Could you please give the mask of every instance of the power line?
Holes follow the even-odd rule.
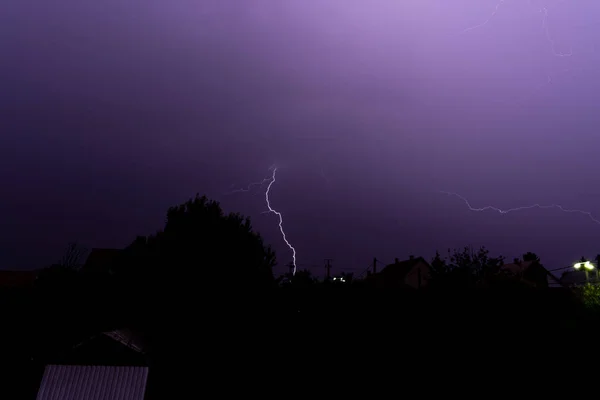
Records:
[[[355,277],[358,279],[367,273],[369,271],[373,269],[374,265],[371,265],[368,267]],[[385,265],[389,265],[380,260],[376,258],[374,258],[374,260],[377,264],[378,263]]]
[[[558,268],[550,270],[547,270],[550,272],[564,270],[568,269],[573,268],[572,266],[568,266],[566,267]]]

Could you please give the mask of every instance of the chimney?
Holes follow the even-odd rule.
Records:
[[[399,259],[397,258],[395,258],[395,264],[399,264]]]
[[[414,258],[414,255],[410,255],[409,258],[411,260],[415,259]]]

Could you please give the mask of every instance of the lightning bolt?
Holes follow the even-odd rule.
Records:
[[[572,48],[567,54],[556,50],[556,42],[552,35],[548,20],[550,14],[550,10],[567,0],[563,0],[558,2],[551,6],[547,7],[543,5],[535,10],[535,12],[542,14],[542,29],[545,35],[545,37],[550,46],[552,54],[557,57],[569,57],[573,55]],[[462,34],[481,28],[489,24],[494,19],[495,19],[506,0],[499,0],[496,4],[493,11],[488,18],[487,18],[482,22],[470,27],[468,27],[462,31]],[[528,4],[533,7],[530,0]]]
[[[229,195],[242,192],[249,192],[251,191],[253,187],[261,187],[267,183],[271,181],[271,178],[266,178],[261,181],[255,182],[250,183],[247,187],[243,188],[239,188],[226,193],[225,194],[225,195]]]
[[[271,167],[272,171],[272,176],[268,185],[265,192],[265,198],[268,209],[268,211],[278,216],[279,221],[278,225],[283,239],[286,244],[292,252],[292,260],[293,270],[292,275],[295,275],[296,271],[296,250],[287,239],[287,237],[283,227],[283,217],[282,213],[272,208],[269,196],[271,188],[276,181],[277,167]]]
[[[463,201],[471,211],[481,212],[489,210],[495,211],[501,214],[506,214],[519,211],[533,209],[557,209],[563,212],[568,213],[574,213],[581,214],[586,216],[595,223],[600,225],[600,220],[594,217],[592,213],[587,211],[575,209],[568,209],[558,204],[545,205],[535,204],[531,205],[512,208],[504,210],[493,206],[487,206],[479,208],[473,207],[465,197],[453,192],[441,191],[439,192],[447,195],[456,197]]]
[[[544,37],[540,39],[546,42],[552,56],[556,58],[570,58],[576,53],[580,56],[586,54],[596,54],[596,46],[592,45],[588,50],[582,51],[574,51],[572,45],[569,46],[569,52],[561,51],[553,34],[551,24],[552,16],[557,13],[567,0],[559,0],[550,5],[544,0],[535,1],[527,0],[525,7],[528,11],[524,13],[531,13],[540,17],[540,34]],[[505,0],[497,0],[489,16],[481,22],[462,30],[461,35],[483,28],[491,24],[492,21],[500,18],[504,11],[508,9],[509,3],[514,6],[517,2]],[[531,94],[520,95],[513,99],[495,99],[492,101],[510,105],[521,104],[531,98]],[[549,86],[553,83],[551,79],[547,79],[544,83],[538,84],[533,89],[527,91],[535,93],[545,86]],[[548,76],[557,74],[548,72]],[[585,69],[598,69],[586,67]],[[585,26],[589,25],[587,22]]]
[[[554,56],[561,57],[569,57],[573,55],[571,47],[569,53],[565,53],[559,52],[556,49],[555,41],[552,37],[550,33],[550,29],[547,21],[549,14],[549,8],[545,7],[539,8],[539,12],[543,14],[543,21],[542,26],[545,33],[546,38],[549,43],[551,47],[551,50]],[[563,3],[560,2],[556,4]]]
[[[295,275],[297,267],[296,260],[296,250],[288,240],[283,225],[283,217],[282,213],[274,209],[271,205],[270,197],[269,197],[271,188],[276,181],[277,166],[273,165],[268,169],[272,171],[272,176],[259,181],[250,183],[249,185],[243,188],[236,189],[224,194],[226,195],[243,192],[248,192],[252,191],[254,187],[261,187],[268,183],[264,194],[266,203],[268,210],[261,213],[264,214],[273,213],[278,217],[279,221],[278,226],[283,239],[286,244],[292,253],[292,260],[293,270],[292,274]]]
[[[480,23],[473,26],[467,28],[462,31],[463,34],[467,33],[471,31],[482,27],[488,24],[497,14],[500,8],[504,2],[506,0],[500,0],[496,5],[492,13],[487,19]]]

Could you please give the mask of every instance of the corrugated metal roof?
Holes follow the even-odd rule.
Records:
[[[148,367],[81,366],[69,365],[47,365],[45,370],[36,400],[144,400],[148,371]]]

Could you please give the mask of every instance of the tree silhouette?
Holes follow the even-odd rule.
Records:
[[[270,248],[265,246],[260,235],[254,232],[250,220],[236,213],[225,214],[218,203],[198,195],[181,205],[168,209],[165,228],[154,235],[138,237],[131,245],[126,248],[115,269],[116,275],[132,286],[136,286],[146,292],[164,292],[172,289],[175,293],[187,290],[196,290],[228,292],[246,289],[255,291],[275,285],[272,269],[276,262],[275,254]]]
[[[540,258],[534,253],[530,252],[526,252],[528,253],[523,254],[522,258],[524,262],[540,262]]]
[[[78,279],[83,256],[86,254],[87,250],[75,242],[71,242],[67,246],[62,256],[58,262],[42,269],[37,275],[36,282],[36,287],[57,292],[64,291],[72,288],[80,283]]]
[[[500,256],[496,257],[491,257],[488,250],[483,246],[476,251],[468,246],[461,250],[455,249],[449,249],[447,259],[442,259],[438,251],[431,262],[432,272],[432,283],[435,285],[445,285],[467,287],[483,284],[493,278],[499,271],[504,262],[504,257]]]
[[[580,292],[581,298],[583,303],[587,308],[597,312],[600,308],[600,286],[588,283],[587,283],[581,287]]]
[[[432,279],[436,279],[437,277],[441,277],[445,275],[449,272],[449,267],[445,259],[443,259],[437,250],[436,253],[430,264],[431,266]]]
[[[84,247],[80,246],[77,242],[72,242],[68,244],[66,249],[58,264],[66,268],[72,269],[76,269],[81,266],[81,262],[83,257],[87,251]]]
[[[285,275],[287,282],[295,287],[303,287],[310,286],[314,284],[318,283],[317,278],[312,275],[311,271],[306,269],[302,270],[297,270],[294,276],[290,273]]]
[[[50,290],[56,293],[65,291],[73,288],[77,281],[78,274],[77,270],[71,267],[60,264],[54,264],[43,269],[37,274],[36,287],[46,290]]]
[[[243,356],[254,351],[264,353],[270,342],[278,307],[276,285],[272,269],[276,262],[275,253],[265,245],[261,236],[253,230],[250,220],[236,213],[225,214],[217,202],[197,195],[186,203],[169,208],[164,229],[153,235],[139,237],[123,250],[112,268],[115,288],[127,327],[144,338],[145,345],[155,364],[161,366],[154,369],[158,381],[181,382],[182,366],[192,360],[196,360],[210,370],[232,359],[255,359],[259,354]]]

